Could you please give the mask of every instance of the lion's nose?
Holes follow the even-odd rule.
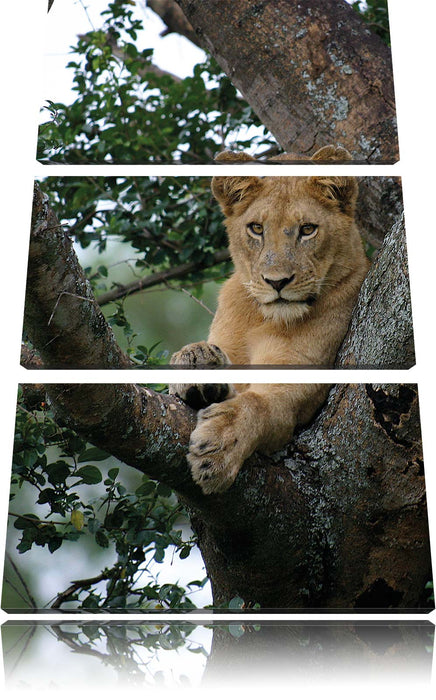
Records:
[[[263,277],[264,281],[271,286],[278,292],[279,292],[288,284],[292,282],[295,276],[296,275],[292,275],[291,277],[274,280]]]

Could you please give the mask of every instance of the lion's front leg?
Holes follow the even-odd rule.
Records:
[[[201,487],[205,494],[223,492],[231,486],[245,460],[257,449],[269,454],[290,442],[296,425],[307,423],[325,399],[329,389],[328,385],[274,384],[272,385],[255,385],[220,404],[214,404],[199,412],[197,425],[191,436],[188,458],[193,478]]]
[[[229,359],[225,352],[215,345],[203,341],[187,345],[173,355],[170,364],[182,368],[201,368],[226,366],[231,364]],[[194,409],[200,409],[215,403],[221,402],[235,394],[234,386],[227,384],[201,384],[169,384],[169,393],[177,395]]]
[[[191,436],[189,448],[188,458],[193,478],[201,487],[205,494],[218,493],[227,490],[234,481],[243,463],[257,448],[261,431],[262,409],[258,402],[247,392],[238,395],[222,403],[216,403],[198,413],[197,425]]]

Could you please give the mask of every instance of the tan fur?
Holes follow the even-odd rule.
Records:
[[[213,178],[212,190],[224,213],[235,272],[223,286],[207,343],[193,343],[172,356],[172,364],[193,366],[213,364],[264,365],[332,366],[338,349],[346,333],[359,290],[369,266],[354,219],[357,190],[356,179],[351,177],[265,177],[218,176]],[[220,401],[199,412],[197,426],[192,435],[188,458],[194,478],[206,493],[223,491],[232,484],[244,460],[256,450],[270,451],[278,449],[290,440],[296,425],[307,423],[325,400],[329,387],[325,385],[263,385],[253,384],[223,389],[223,385],[176,385],[169,390],[187,399],[200,395],[199,406],[215,401]],[[344,150],[327,147],[314,156],[314,160],[345,159]],[[261,235],[253,234],[252,224],[263,227]],[[232,155],[239,160],[247,160],[246,155]],[[229,154],[223,154],[221,160],[229,160]],[[214,392],[214,386],[219,387],[219,397]]]

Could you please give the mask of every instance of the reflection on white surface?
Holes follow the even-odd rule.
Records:
[[[7,693],[65,691],[77,696],[84,688],[88,690],[117,688],[117,695],[125,686],[156,690],[216,688],[226,686],[263,687],[323,687],[327,685],[348,685],[358,682],[359,687],[387,685],[394,686],[429,685],[431,678],[434,626],[428,621],[391,623],[358,621],[340,622],[255,622],[233,619],[226,623],[156,622],[53,622],[34,624],[19,622],[6,622],[2,628],[3,652]]]
[[[83,689],[110,688],[114,685],[171,687],[189,685],[195,687],[201,680],[211,643],[212,631],[189,623],[174,625],[163,623],[114,623],[102,624],[96,621],[91,623],[54,623],[40,624],[6,623],[2,628],[3,654],[6,688],[9,692],[25,690],[45,691],[54,688],[79,692]]]

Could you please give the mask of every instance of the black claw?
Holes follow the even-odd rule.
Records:
[[[228,395],[228,384],[204,384],[203,394],[208,404],[220,402],[226,399]]]
[[[197,386],[190,386],[186,392],[185,401],[187,404],[196,410],[199,410],[207,405],[202,394]]]

